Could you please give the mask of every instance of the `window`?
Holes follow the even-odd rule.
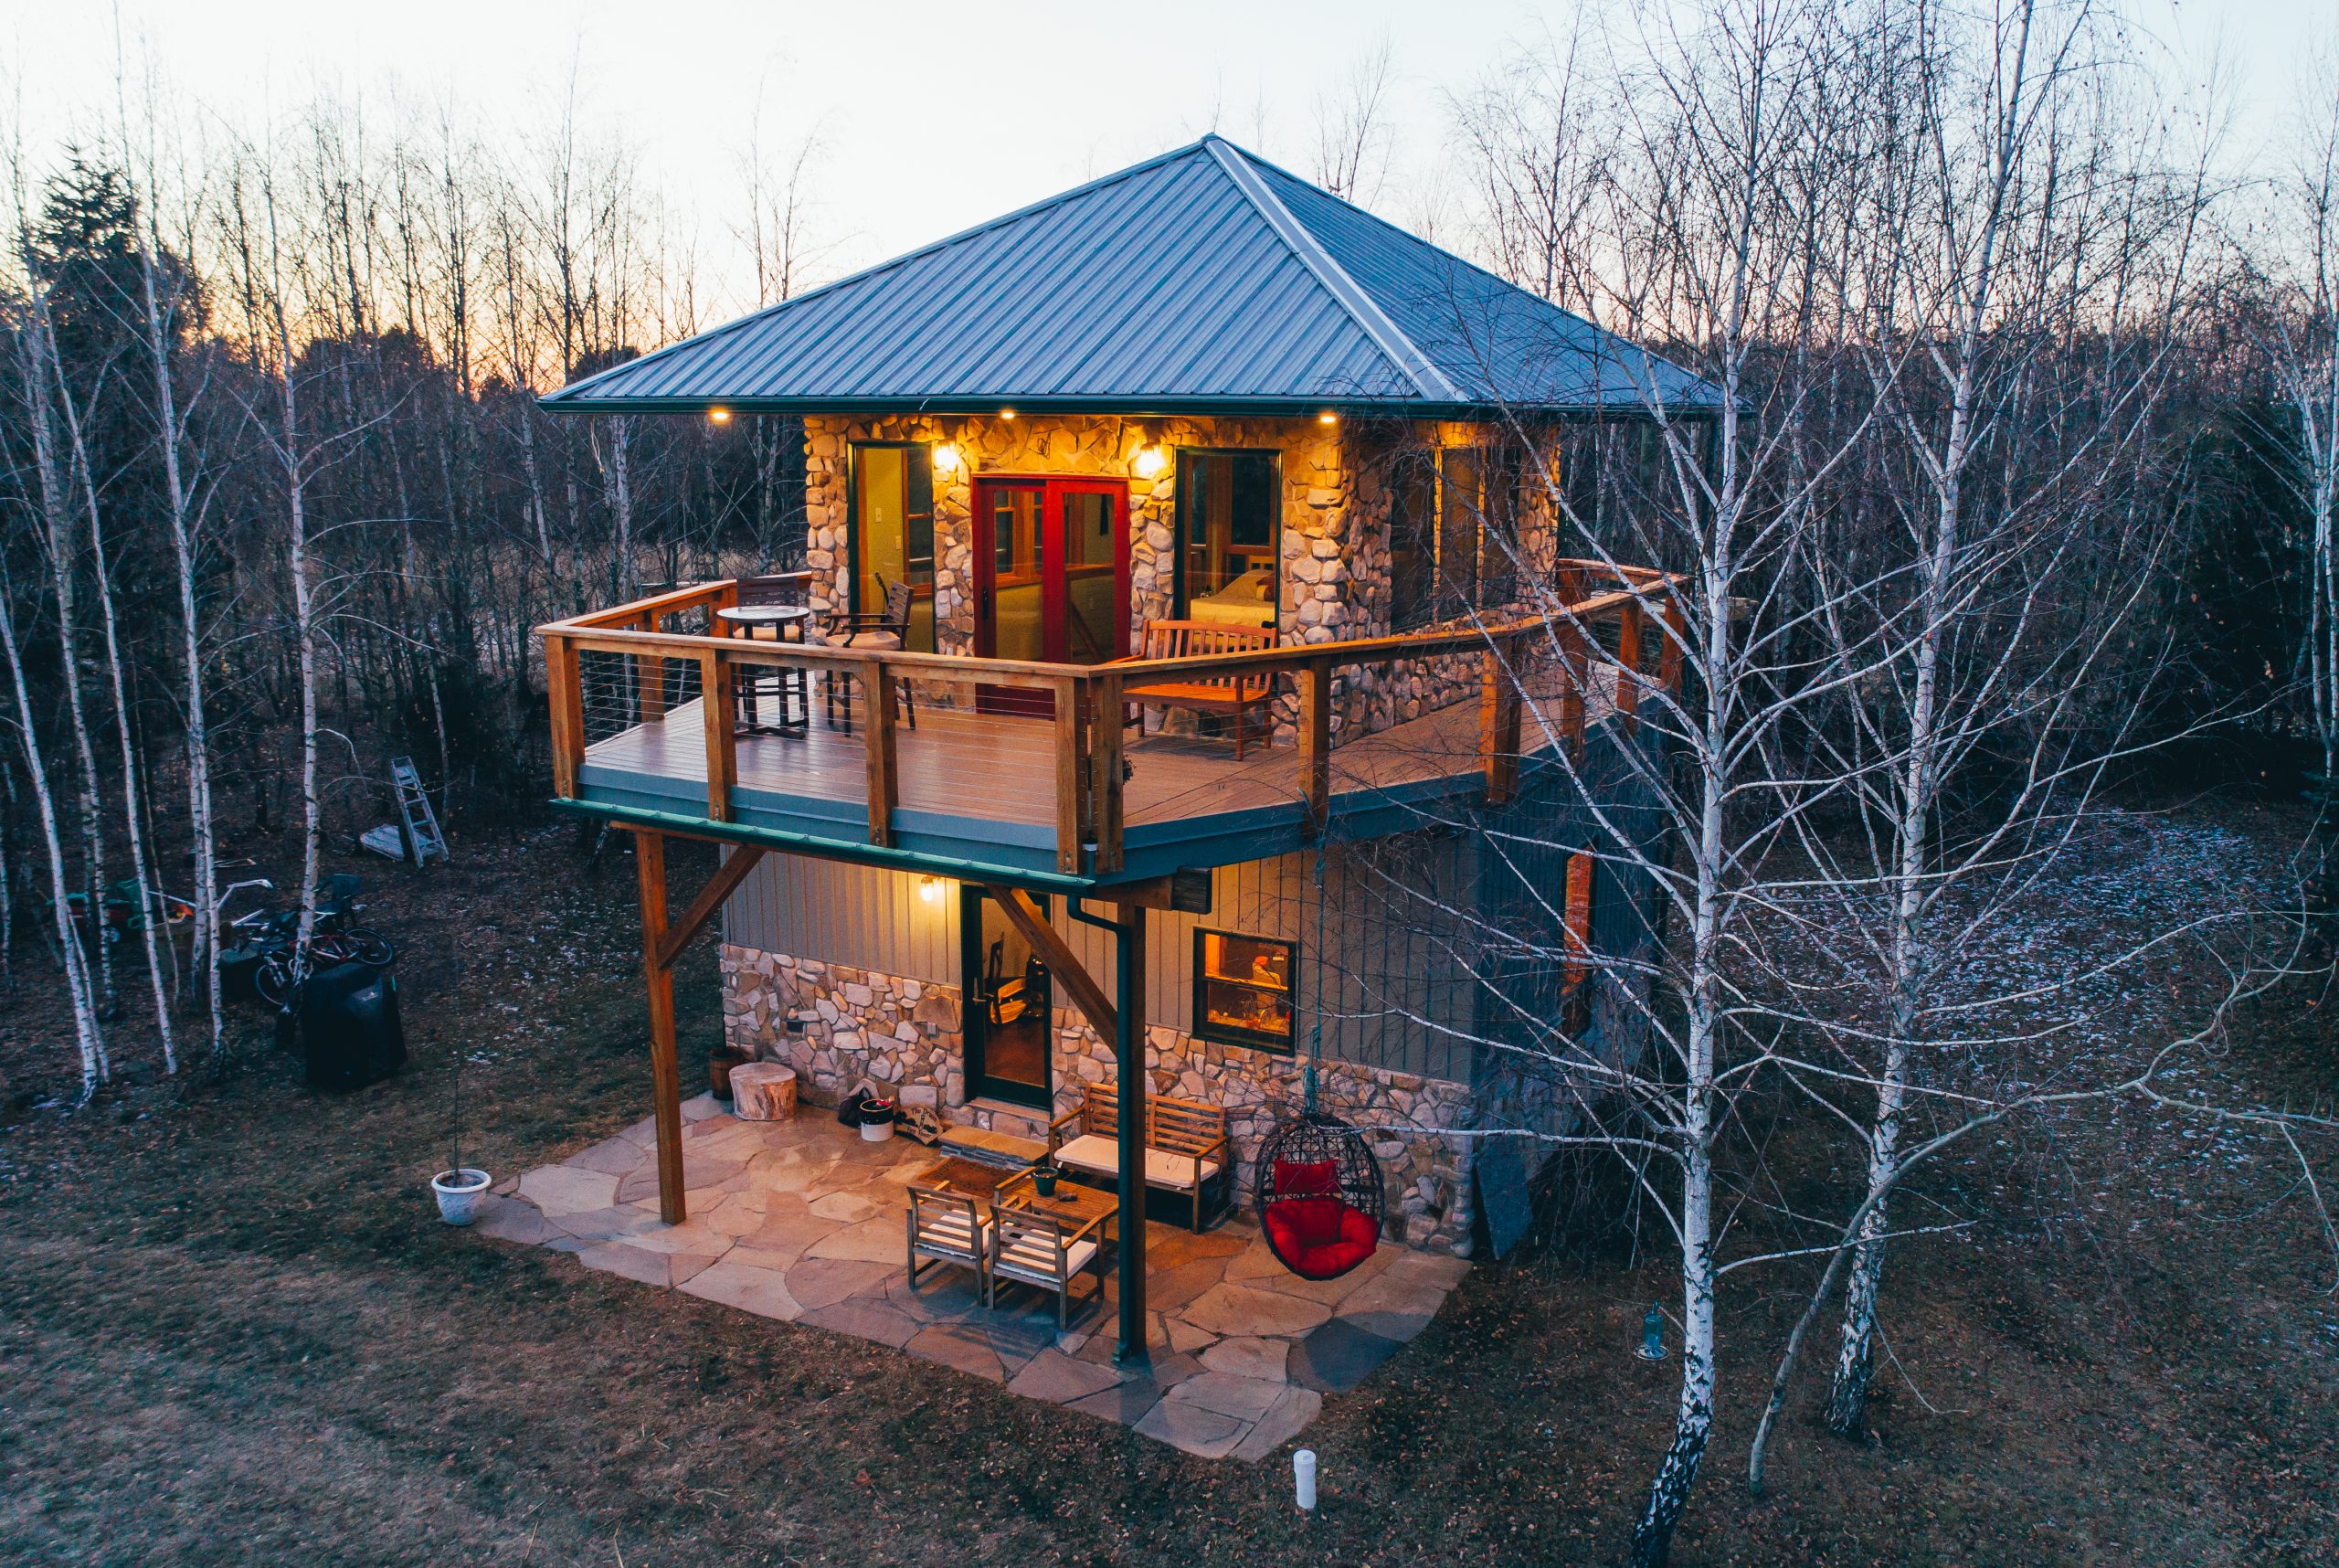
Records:
[[[1392,630],[1404,631],[1512,603],[1518,597],[1517,520],[1523,513],[1523,467],[1517,450],[1508,448],[1449,447],[1434,454],[1402,454],[1391,472]]]
[[[1276,620],[1280,524],[1278,457],[1272,451],[1188,450],[1180,453],[1178,477],[1179,546],[1177,556],[1176,613],[1182,618],[1243,626],[1273,627]]]
[[[884,609],[887,582],[906,581],[915,590],[906,647],[922,652],[935,652],[933,616],[934,543],[931,450],[924,443],[855,443],[852,449],[852,611],[865,613]]]
[[[1297,1011],[1294,1003],[1297,960],[1296,943],[1198,928],[1194,935],[1194,1037],[1208,1041],[1290,1054],[1296,1044]]]

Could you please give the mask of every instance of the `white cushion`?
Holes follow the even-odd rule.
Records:
[[[1118,1175],[1118,1141],[1097,1134],[1085,1134],[1063,1145],[1055,1155],[1059,1163],[1099,1174]],[[1193,1157],[1147,1149],[1145,1172],[1148,1185],[1181,1190],[1191,1189],[1197,1181]],[[1199,1180],[1205,1182],[1215,1178],[1221,1167],[1216,1160],[1201,1160]]]
[[[995,1273],[1038,1284],[1055,1284],[1055,1249],[1043,1235],[1009,1241],[993,1265]],[[1095,1257],[1099,1247],[1094,1240],[1081,1240],[1064,1251],[1064,1273],[1067,1278],[1081,1272]]]

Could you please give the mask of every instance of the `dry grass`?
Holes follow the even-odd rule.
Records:
[[[1293,1515],[1286,1466],[1212,1464],[857,1341],[753,1318],[438,1225],[422,1182],[442,1162],[450,1061],[461,1050],[482,1162],[502,1175],[545,1161],[638,1118],[647,1104],[630,866],[622,855],[586,885],[566,832],[501,847],[467,843],[456,866],[383,893],[377,922],[401,934],[413,1065],[398,1081],[344,1099],[312,1097],[261,1040],[245,1044],[227,1074],[130,1089],[71,1117],[32,1109],[63,1057],[47,1004],[27,994],[0,1022],[16,1107],[0,1141],[0,1561],[104,1563],[1551,1563],[1612,1560],[1667,1427],[1670,1372],[1625,1354],[1662,1268],[1541,1266],[1480,1270],[1426,1335],[1359,1393],[1332,1398],[1307,1439],[1322,1457],[1325,1507],[1313,1520]],[[1750,1502],[1739,1483],[1744,1433],[1799,1275],[1737,1276],[1724,1429],[1676,1557],[1684,1563],[2326,1563],[2337,1557],[2339,1338],[2324,1256],[2279,1168],[2231,1168],[2182,1209],[2121,1178],[2140,1160],[2189,1158],[2177,1131],[2147,1124],[2073,1134],[1942,1174],[1942,1201],[1977,1180],[2088,1196],[2013,1214],[1970,1239],[1907,1248],[1889,1283],[1888,1330],[1906,1376],[1888,1372],[1877,1444],[1852,1447],[1792,1422],[1774,1461],[1773,1500]],[[2293,1004],[2260,1014],[2246,1042],[2270,1090],[2330,1094],[2334,1057],[2318,1012]],[[704,1043],[715,1029],[711,956],[700,949],[683,994],[684,1039]]]

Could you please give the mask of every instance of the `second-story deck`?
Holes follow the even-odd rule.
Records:
[[[725,639],[667,628],[712,618],[736,588],[729,582],[708,583],[540,628],[546,645],[558,792],[572,808],[641,825],[996,880],[1099,886],[1269,856],[1313,841],[1398,832],[1441,808],[1490,797],[1498,801],[1580,741],[1586,727],[1637,710],[1643,687],[1672,682],[1671,640],[1644,634],[1670,607],[1664,578],[1628,569],[1619,586],[1586,593],[1593,571],[1618,585],[1619,573],[1576,563],[1562,579],[1564,609],[1525,623],[1106,666],[1058,665]],[[1160,681],[1244,679],[1271,683],[1275,737],[1238,759],[1230,742],[1173,719],[1164,734],[1162,709],[1139,732],[1123,691]],[[889,694],[906,683],[905,709]]]

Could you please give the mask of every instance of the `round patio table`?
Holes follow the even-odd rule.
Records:
[[[767,666],[753,670],[734,669],[733,694],[738,717],[735,733],[740,736],[768,735],[801,737],[809,726],[809,676],[803,669]],[[752,605],[720,608],[714,612],[725,636],[753,639],[758,628],[770,627],[776,641],[801,642],[812,612],[807,606]],[[776,724],[760,723],[759,684],[767,679],[774,681],[779,715]]]

